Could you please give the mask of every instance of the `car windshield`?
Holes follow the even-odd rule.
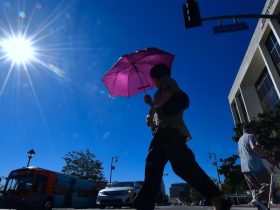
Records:
[[[9,191],[26,192],[31,191],[32,189],[33,175],[23,175],[19,176],[12,176],[8,178],[6,186],[5,191]]]
[[[114,182],[108,187],[134,187],[134,182]]]

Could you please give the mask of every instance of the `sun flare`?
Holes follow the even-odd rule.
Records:
[[[23,64],[23,65],[35,59],[35,48],[33,45],[32,41],[27,38],[24,37],[19,35],[20,36],[16,36],[1,40],[0,45],[6,58],[12,62],[19,65],[19,64]]]

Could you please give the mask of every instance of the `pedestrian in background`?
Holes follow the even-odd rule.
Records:
[[[157,90],[154,96],[154,101],[149,95],[145,95],[144,101],[149,105],[151,109],[149,114],[147,117],[147,124],[152,127],[154,136],[151,142],[146,160],[145,177],[143,186],[136,198],[134,202],[134,208],[141,210],[153,210],[155,207],[155,202],[157,194],[160,188],[160,185],[166,163],[170,161],[173,169],[176,174],[199,191],[205,198],[209,199],[216,210],[229,210],[231,206],[231,203],[223,198],[222,194],[218,188],[201,168],[196,161],[193,153],[186,144],[186,141],[191,138],[187,128],[183,120],[183,110],[178,106],[180,99],[177,103],[172,102],[175,96],[179,94],[181,91],[175,80],[170,77],[171,72],[169,67],[163,64],[160,64],[153,67],[150,72],[150,76],[154,80]]]
[[[243,125],[243,134],[240,138],[238,142],[238,150],[240,158],[241,164],[241,171],[243,174],[250,190],[253,198],[251,203],[260,210],[264,210],[268,209],[267,206],[269,198],[269,191],[270,175],[265,166],[262,159],[264,158],[271,161],[271,159],[268,155],[263,149],[256,137],[252,124],[248,123]]]

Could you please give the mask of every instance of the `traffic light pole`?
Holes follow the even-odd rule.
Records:
[[[253,18],[274,19],[278,19],[280,22],[280,15],[257,14],[245,14],[235,15],[215,16],[203,18],[201,17],[199,7],[197,0],[186,0],[186,2],[183,6],[183,13],[185,22],[185,26],[188,30],[188,28],[198,27],[202,25],[202,21],[220,20],[223,19],[234,19],[234,24],[222,25],[225,27],[221,27],[221,23],[220,26],[213,28],[217,33],[226,32],[228,32],[247,29],[247,24],[245,23],[239,23],[237,24],[235,20],[239,18],[239,19],[244,18]]]
[[[272,19],[276,19],[280,20],[280,15],[268,15],[252,14],[241,14],[239,15],[233,15],[217,16],[207,17],[205,18],[201,18],[201,21],[220,20],[218,19],[229,19],[246,18],[257,18]]]

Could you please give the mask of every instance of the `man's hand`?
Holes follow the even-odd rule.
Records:
[[[146,118],[146,124],[151,127],[153,126],[153,117],[149,115],[147,115]]]
[[[266,158],[268,162],[272,164],[273,166],[277,165],[277,163],[272,157],[268,156]]]
[[[144,102],[152,107],[153,105],[153,101],[151,96],[147,94],[144,96]]]

